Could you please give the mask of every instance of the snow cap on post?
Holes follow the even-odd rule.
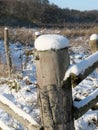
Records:
[[[98,40],[98,35],[97,34],[93,34],[90,36],[90,40]]]
[[[35,31],[34,37],[35,41],[41,34],[38,30],[36,33]]]
[[[41,35],[41,33],[37,31],[38,32],[35,32],[36,37],[37,36]]]
[[[8,30],[7,26],[6,28],[5,26],[4,30]]]
[[[34,45],[35,43],[35,49],[39,50],[38,51],[53,50],[59,50],[64,48],[68,48],[69,46],[69,40],[65,37],[61,35],[53,34],[44,34],[46,35],[42,35],[40,36],[36,39]]]

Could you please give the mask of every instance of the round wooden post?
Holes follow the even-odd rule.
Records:
[[[36,56],[36,60],[37,76],[38,88],[37,86],[38,96],[38,100],[40,108],[41,119],[41,123],[44,129],[45,130],[74,130],[74,124],[72,114],[72,91],[70,79],[69,82],[64,86],[62,86],[62,81],[64,77],[65,73],[69,66],[70,62],[68,51],[68,39],[60,35],[43,35],[39,37],[38,37],[35,42],[35,48],[37,49]]]
[[[5,28],[4,31],[4,44],[5,48],[6,60],[8,69],[9,77],[10,79],[11,75],[11,61],[10,52],[8,38],[8,28]]]
[[[89,45],[91,49],[92,53],[93,53],[97,51],[98,51],[98,35],[96,34],[92,34],[90,38]]]

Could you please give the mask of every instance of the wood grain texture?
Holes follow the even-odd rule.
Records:
[[[69,66],[70,62],[68,51],[68,49],[64,49],[56,51],[53,50],[41,52],[38,52],[38,56],[36,57],[39,57],[37,61],[36,59],[37,74],[38,90],[38,100],[40,108],[41,114],[41,122],[44,128],[44,130],[74,130],[74,125],[72,115],[72,94],[71,81],[66,85],[62,87],[62,81],[64,77],[65,73]]]

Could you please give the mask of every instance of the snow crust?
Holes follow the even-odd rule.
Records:
[[[71,73],[72,73],[78,76],[80,74],[84,72],[87,68],[91,66],[96,62],[98,61],[98,51],[96,52],[90,56],[76,64],[71,66],[70,68],[69,66],[69,68],[65,74],[64,79],[65,80],[69,77]]]
[[[4,130],[11,130],[8,126],[4,125],[6,124],[1,121],[0,122],[0,128],[2,128]]]
[[[98,35],[97,34],[93,34],[90,36],[90,40],[97,40],[98,39]]]
[[[46,35],[42,35],[38,37],[35,41],[35,48],[39,51],[52,50],[52,49],[55,50],[63,49],[64,48],[69,47],[69,40],[65,37],[61,35],[53,34],[44,34]]]
[[[36,125],[38,125],[36,121],[34,120],[33,119],[33,118],[19,108],[15,105],[9,100],[4,96],[2,95],[0,95],[0,101],[6,105],[10,107],[8,108],[10,108],[17,114],[22,117],[26,120],[28,120],[31,124]]]
[[[98,89],[97,89],[93,92],[87,97],[79,102],[74,101],[74,103],[73,103],[75,107],[80,108],[87,104],[98,96]]]

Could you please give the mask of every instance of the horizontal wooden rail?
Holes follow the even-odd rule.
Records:
[[[25,112],[23,111],[15,105],[9,100],[4,96],[2,95],[0,95],[0,108],[2,109],[10,115],[12,116],[12,118],[16,119],[18,121],[25,127],[29,130],[40,130],[40,127],[36,121],[34,121],[32,117]]]
[[[78,102],[76,101],[73,102],[73,113],[74,111],[73,115],[75,119],[77,119],[83,115],[84,114],[98,102],[98,89],[96,89],[96,90],[84,99]]]
[[[98,67],[98,51],[96,52],[87,58],[76,64],[70,67],[67,71],[63,80],[63,84],[65,84],[69,78],[70,76],[71,78],[72,86],[75,87],[77,85],[83,80],[90,74]]]

